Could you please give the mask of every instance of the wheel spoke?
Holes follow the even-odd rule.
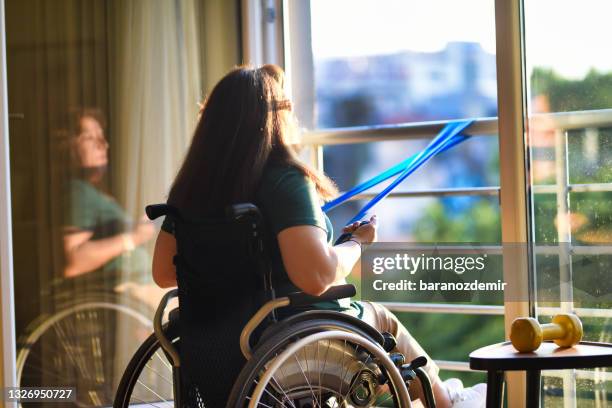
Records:
[[[151,405],[158,408],[165,408],[165,407],[158,405],[148,401],[145,401],[141,399],[135,397],[131,397],[135,400],[141,403]],[[168,404],[170,403],[168,402],[167,402]]]
[[[327,357],[329,352],[330,344],[331,346],[331,342],[329,339],[327,342],[327,347],[324,360],[323,363],[323,368],[320,372],[324,372],[327,361]],[[319,388],[319,392],[320,398],[322,401],[322,388],[320,384]],[[320,374],[319,377],[320,379]]]
[[[152,389],[145,384],[139,379],[137,382],[139,384],[149,391],[164,402],[168,402],[168,401]]]
[[[304,358],[304,362],[306,365],[306,371],[309,375],[310,374],[310,370],[308,368],[308,357],[306,354],[306,347],[305,347],[303,348],[302,349],[302,357]],[[314,399],[313,403],[316,408],[317,405],[320,406],[322,405],[318,402],[317,397],[313,391],[312,396],[313,400]],[[312,385],[311,387],[309,380],[308,382],[308,378],[306,378],[306,381],[312,392]],[[300,369],[302,368],[300,365]],[[303,376],[306,377],[306,375]]]
[[[343,383],[342,376],[343,378],[344,368],[345,353],[346,347],[346,340],[344,340],[344,347],[341,354],[342,354],[340,377],[340,384],[339,393],[342,394]]]
[[[173,384],[172,380],[166,377],[161,373],[152,367],[151,366],[152,361],[150,361],[144,366],[146,367],[150,370],[157,374],[157,375],[171,385]]]
[[[60,341],[64,348],[64,352],[67,357],[74,362],[74,366],[78,368],[82,377],[87,379],[89,377],[87,369],[84,365],[82,359],[82,353],[77,353],[77,346],[70,343],[64,332],[59,324],[54,326],[54,329]]]
[[[90,322],[85,320],[85,315],[86,311],[81,311],[76,314],[77,327],[81,327],[83,332],[87,333],[85,337],[89,339],[93,338],[92,328]],[[82,364],[85,368],[88,374],[88,379],[95,381],[95,374],[89,376],[89,366],[95,366],[95,363],[91,361],[93,358],[86,361],[84,357],[85,353],[80,353],[77,356],[81,361]],[[80,344],[83,336],[78,334],[74,336],[76,342]],[[94,405],[96,404],[95,397],[97,396],[89,394],[90,398],[91,398]],[[84,349],[86,353],[87,349]],[[89,362],[91,364],[86,364]]]
[[[297,408],[294,403],[289,397],[286,393],[284,389],[278,382],[274,376],[272,376],[272,380],[276,383],[279,388],[284,395],[288,402],[290,402],[293,408]]]
[[[70,305],[57,308],[55,313],[48,316],[27,332],[27,336],[21,343],[17,372],[19,376],[18,381],[21,386],[40,384],[51,386],[76,385],[79,391],[75,405],[82,407],[111,405],[116,383],[113,377],[116,373],[113,369],[115,362],[115,332],[111,323],[117,321],[129,322],[136,321],[137,325],[129,324],[130,330],[136,330],[144,325],[149,329],[150,320],[142,314],[121,301],[110,302],[107,298],[99,301],[93,294],[91,300],[75,301]],[[168,383],[168,377],[164,377],[158,369],[157,375]]]
[[[297,358],[296,354],[293,354],[294,358],[298,364],[299,367],[301,372],[305,379],[313,397],[313,402],[316,403],[317,401],[317,399],[314,393],[314,391],[306,375],[305,374],[303,369],[298,359]]]
[[[295,405],[288,396],[285,392],[284,389],[276,379],[273,375],[272,378],[279,388],[283,393],[289,402],[291,402],[292,406],[295,408],[296,408]],[[285,373],[284,372],[282,366],[278,368],[279,369],[283,378],[287,378]],[[274,357],[278,357],[278,352],[276,352]]]
[[[345,400],[350,394],[355,387],[359,382],[357,377],[356,377],[350,386],[347,392],[343,395],[342,399]],[[348,372],[348,367],[347,370],[345,374],[343,375],[342,380],[342,384]]]
[[[320,404],[322,401],[321,380],[320,358],[320,349],[319,351],[320,346],[320,342],[317,342],[316,345],[317,349],[316,358],[317,363],[318,379],[319,400]]]
[[[275,396],[266,388],[265,387],[264,391],[283,406],[283,407],[285,406],[284,402],[281,401]],[[281,390],[283,393],[287,398],[288,399],[287,395],[283,389],[281,387]],[[272,376],[272,378],[276,383],[276,381],[274,378],[274,376]],[[257,381],[255,381],[255,384],[257,384]]]
[[[165,357],[163,358],[159,355],[162,354],[158,351],[156,351],[155,354],[162,363],[163,364],[170,370],[172,370],[172,367]]]
[[[104,370],[104,363],[102,349],[102,344],[99,333],[101,327],[105,327],[104,322],[100,322],[99,314],[94,310],[92,310],[87,313],[92,334],[91,339],[92,361],[94,368],[93,368],[95,379],[98,383],[104,383],[105,379]]]
[[[352,391],[359,382],[357,377],[356,379],[355,377],[355,381],[353,381],[353,382],[346,393],[346,394],[343,395],[342,399],[345,400],[346,400]]]
[[[308,364],[308,357],[306,353],[307,351],[307,347],[304,347],[302,350],[302,355],[303,355],[306,366],[306,372],[310,374],[310,372]],[[316,405],[314,406],[321,406],[320,401],[317,400],[316,395],[313,391],[312,395],[313,394],[314,401],[312,402]],[[308,384],[312,391],[312,387],[310,384],[308,378],[307,380]]]

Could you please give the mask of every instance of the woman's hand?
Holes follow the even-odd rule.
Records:
[[[343,227],[342,231],[343,235],[345,233],[350,233],[352,234],[359,226],[360,222],[357,221],[352,224]]]
[[[66,256],[66,263],[64,267],[64,277],[74,277],[94,270],[104,265],[114,258],[126,252],[134,250],[136,246],[140,245],[151,239],[155,232],[155,227],[150,221],[145,222],[141,221],[134,229],[133,231],[119,234],[106,238],[92,240],[93,233],[90,231],[80,231],[76,227],[68,228],[69,232],[64,235],[64,248]]]
[[[153,238],[156,231],[155,227],[153,223],[147,219],[143,217],[138,223],[134,229],[131,234],[135,247],[143,244]]]
[[[357,240],[361,243],[369,243],[377,241],[377,219],[376,215],[373,215],[367,224],[359,225],[359,222],[354,223],[351,225],[344,228],[342,232],[348,232],[352,233],[352,238]]]

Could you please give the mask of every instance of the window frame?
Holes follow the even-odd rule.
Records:
[[[2,351],[0,358],[0,385],[4,387],[16,387],[16,346],[14,296],[13,283],[13,268],[12,223],[9,144],[9,120],[6,54],[6,32],[4,0],[0,0],[0,148],[0,311],[0,320],[1,326],[0,347]]]

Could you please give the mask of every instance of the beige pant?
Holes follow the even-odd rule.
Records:
[[[360,301],[364,309],[362,320],[374,327],[381,332],[387,332],[393,335],[397,342],[397,350],[405,356],[407,363],[420,356],[425,356],[428,361],[427,365],[423,367],[433,384],[440,381],[438,376],[439,368],[428,355],[393,313],[383,306],[374,302]]]

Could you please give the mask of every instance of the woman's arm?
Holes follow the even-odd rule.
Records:
[[[152,235],[154,231],[154,225],[148,222],[146,223],[139,223],[135,230],[131,232],[115,235],[107,238],[92,240],[93,233],[90,231],[80,231],[68,233],[64,235],[64,248],[66,256],[66,264],[64,270],[64,277],[74,277],[94,270],[102,266],[114,258],[129,250],[147,241]]]
[[[153,258],[152,271],[153,278],[156,284],[162,288],[165,288],[177,286],[176,273],[175,266],[173,262],[173,258],[177,253],[175,236],[163,230],[161,230],[158,235],[155,246]]]
[[[316,296],[324,292],[331,286],[345,278],[350,273],[361,254],[360,242],[371,242],[376,240],[376,216],[370,219],[370,224],[364,225],[352,231],[354,241],[349,241],[337,246],[332,246],[327,243],[325,231],[318,227],[306,225],[286,228],[277,235],[283,263],[291,281],[304,292]],[[153,278],[157,285],[163,288],[176,286],[176,270],[172,260],[176,252],[176,241],[173,235],[162,230],[157,237],[153,258]]]
[[[340,280],[348,275],[359,258],[360,252],[359,244],[353,241],[348,241],[336,247],[331,247],[326,241],[326,232],[320,228],[312,226],[296,226],[285,229],[278,234],[278,238],[284,265],[292,282],[306,293],[317,295],[322,293],[335,282]],[[153,258],[152,275],[157,285],[163,288],[176,286],[176,270],[172,260],[176,252],[176,241],[173,235],[161,230],[157,238]]]
[[[73,277],[95,270],[108,262],[115,257],[120,255],[125,249],[125,240],[130,239],[119,235],[97,240],[91,240],[93,233],[89,231],[80,231],[78,232],[70,233],[64,236],[64,248],[66,255],[66,264],[64,270],[64,277]]]
[[[290,227],[279,232],[278,241],[284,266],[292,283],[306,293],[317,296],[323,293],[330,287],[342,280],[349,274],[361,256],[360,243],[365,242],[373,242],[376,238],[376,219],[374,215],[368,223],[354,230],[352,238],[359,242],[349,241],[337,246],[332,246],[327,243],[325,231],[318,227],[306,225]]]

